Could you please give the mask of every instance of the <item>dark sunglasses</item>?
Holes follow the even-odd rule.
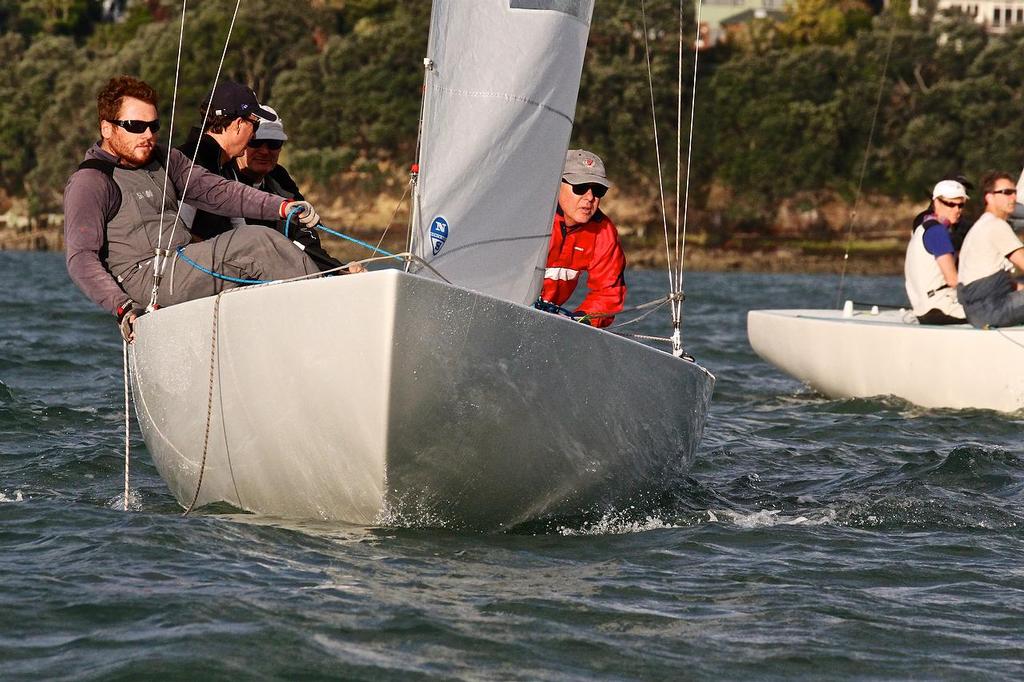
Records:
[[[989,193],[995,194],[1008,195],[1006,196],[1017,194],[1017,188],[1005,188],[998,190],[993,190]]]
[[[941,198],[936,199],[942,204],[948,207],[952,208],[956,208],[963,209],[966,202],[953,202],[947,201]]]
[[[257,149],[261,147],[266,147],[270,150],[280,150],[285,142],[282,140],[270,140],[266,139],[262,140],[251,139],[248,144],[249,148]]]
[[[254,135],[259,128],[260,127],[260,123],[259,119],[254,119],[245,117],[242,120],[252,125],[253,133]]]
[[[572,184],[562,180],[567,184],[571,185],[573,193],[578,196],[582,196],[586,194],[588,190],[591,191],[594,197],[600,199],[605,195],[608,189],[607,187],[595,183],[583,184]]]
[[[142,134],[148,129],[155,133],[160,129],[160,121],[157,119],[151,121],[135,120],[121,120],[111,119],[109,122],[116,125],[133,134]]]

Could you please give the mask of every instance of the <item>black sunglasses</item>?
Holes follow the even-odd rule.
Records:
[[[608,188],[602,185],[594,183],[582,184],[571,184],[564,180],[562,181],[566,184],[570,184],[572,188],[573,193],[578,196],[582,196],[586,194],[588,190],[591,191],[594,197],[600,199],[606,194]]]
[[[1013,188],[1006,188],[1002,189],[996,190],[991,190],[990,193],[995,194],[1007,195],[1012,195],[1017,194],[1017,189]]]
[[[270,139],[259,140],[251,139],[248,144],[249,148],[257,149],[264,146],[271,150],[280,150],[285,142],[282,140],[268,140]]]
[[[953,208],[958,208],[963,209],[966,202],[951,202],[941,198],[936,198],[940,203],[948,207]]]
[[[109,122],[118,126],[133,134],[142,134],[148,129],[155,133],[160,129],[160,120],[156,119],[151,121],[135,120],[121,120],[111,119]]]

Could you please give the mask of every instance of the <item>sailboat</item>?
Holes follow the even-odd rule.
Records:
[[[411,232],[411,255],[405,267],[355,275],[251,286],[155,311],[140,318],[131,352],[131,382],[138,420],[157,469],[183,508],[223,502],[244,510],[279,517],[333,520],[365,525],[417,525],[500,529],[537,519],[606,509],[661,487],[689,466],[701,437],[714,384],[713,375],[691,359],[656,349],[623,336],[535,309],[564,157],[570,135],[593,7],[593,0],[435,0],[426,60],[422,136]]]
[[[864,398],[892,395],[925,408],[988,409],[1010,413],[1024,409],[1024,373],[1018,369],[1024,354],[1024,327],[997,329],[976,329],[968,325],[933,326],[920,324],[909,310],[856,309],[852,301],[847,301],[842,310],[826,309],[755,310],[747,313],[748,341],[760,357],[830,398]]]

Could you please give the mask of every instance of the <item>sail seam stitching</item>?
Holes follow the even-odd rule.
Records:
[[[565,113],[546,104],[532,100],[528,98],[502,93],[498,93],[482,91],[473,91],[449,88],[442,88],[438,87],[437,90],[443,92],[470,97],[477,97],[498,98],[508,101],[524,103],[540,108],[544,109],[564,118],[571,124],[574,122],[572,117]]]

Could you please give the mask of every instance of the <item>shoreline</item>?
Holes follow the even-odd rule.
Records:
[[[684,255],[684,270],[715,272],[745,272],[807,274],[838,274],[842,272],[844,258],[840,245],[835,245],[833,253],[809,253],[783,245],[773,248],[760,247],[753,249],[722,247],[708,247],[688,243]],[[51,229],[0,229],[0,251],[62,251],[64,247],[63,232]],[[903,271],[904,253],[892,250],[851,253],[847,263],[846,274],[867,275],[900,275]],[[666,250],[642,244],[626,237],[622,240],[629,267],[640,269],[665,269],[667,264]],[[329,252],[344,260],[365,258],[365,251],[359,247],[326,234],[323,240]],[[384,241],[383,249],[404,250],[404,237],[399,239],[392,237]],[[372,240],[373,234],[360,234],[361,238]]]

